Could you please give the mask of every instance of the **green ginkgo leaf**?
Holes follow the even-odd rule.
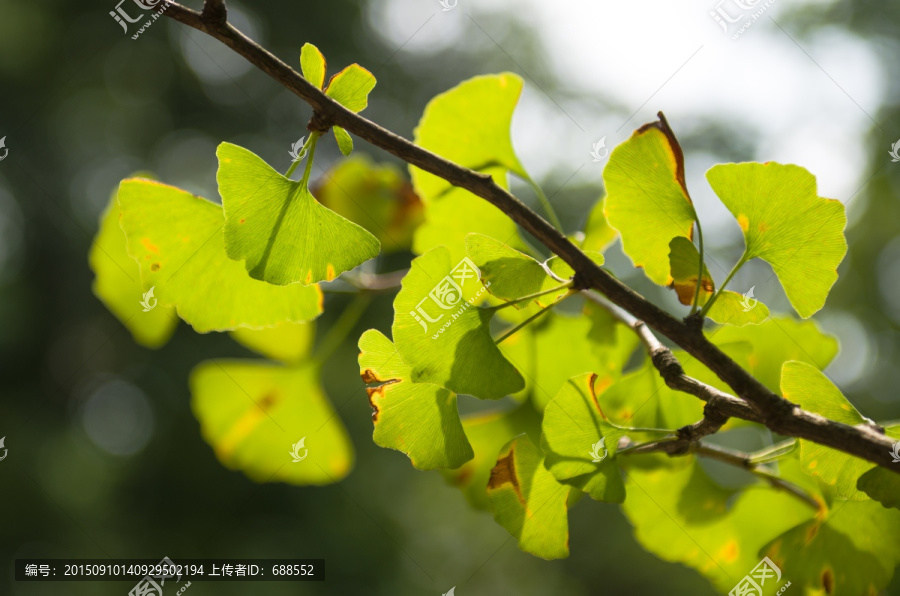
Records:
[[[669,252],[670,274],[672,281],[670,285],[676,292],[680,303],[684,305],[692,305],[694,302],[700,268],[700,255],[695,245],[688,238],[680,236],[672,239],[669,245]],[[715,290],[715,284],[704,262],[702,279],[697,302],[702,307]]]
[[[821,371],[809,364],[797,361],[788,361],[783,366],[781,387],[784,398],[811,412],[832,420],[853,426],[863,424],[867,421]],[[875,465],[862,459],[810,441],[800,439],[800,459],[805,471],[819,479],[834,490],[837,497],[862,501],[869,497],[857,489],[857,480]]]
[[[568,514],[567,503],[569,488],[559,482],[545,469],[543,453],[524,435],[520,435],[504,446],[491,473],[487,488],[496,521],[517,539],[520,549],[545,559],[563,558],[568,556]]]
[[[323,87],[326,74],[326,61],[324,56],[318,48],[312,44],[306,43],[301,49],[300,61],[302,74],[307,80],[321,90]]]
[[[510,73],[474,77],[433,98],[428,104],[414,133],[414,141],[422,147],[458,164],[491,176],[500,187],[508,189],[508,174],[512,173],[522,178],[528,177],[513,149],[510,132],[512,117],[523,87],[522,78]],[[425,223],[415,234],[414,249],[419,255],[441,244],[448,247],[454,260],[465,257],[463,244],[468,233],[475,232],[497,238],[516,249],[526,248],[513,221],[495,206],[463,189],[453,186],[445,180],[410,165],[410,174],[415,190],[425,204]]]
[[[541,449],[545,456],[545,466],[558,481],[587,492],[594,500],[619,503],[625,501],[625,488],[615,455],[619,439],[625,435],[624,431],[611,423],[605,416],[595,393],[596,374],[590,373],[569,379],[545,408],[542,426]]]
[[[822,308],[830,289],[837,279],[837,268],[848,249],[843,233],[846,223],[845,208],[839,201],[818,197],[815,177],[801,166],[764,163],[720,164],[706,172],[710,185],[736,219],[743,233],[746,247],[742,262],[758,257],[768,262],[776,273],[792,305],[801,317],[807,318]]]
[[[487,493],[487,484],[501,448],[513,438],[526,432],[535,437],[539,437],[540,427],[540,417],[527,402],[511,411],[473,414],[462,418],[462,422],[465,433],[474,452],[474,457],[456,469],[440,471],[448,483],[459,488],[463,493],[470,506],[480,510],[490,511],[490,500]]]
[[[347,432],[320,385],[318,365],[287,367],[260,362],[215,360],[201,363],[193,370],[190,380],[193,411],[200,423],[202,435],[222,464],[231,469],[239,470],[256,482],[283,482],[299,485],[324,485],[339,481],[348,474],[353,465],[354,451]]]
[[[131,333],[136,342],[149,348],[159,348],[167,342],[176,328],[178,320],[174,307],[158,304],[156,296],[144,298],[139,265],[126,251],[126,238],[120,226],[120,209],[114,193],[100,221],[100,227],[93,241],[89,256],[89,263],[95,277],[92,288],[94,293]]]
[[[238,328],[230,332],[231,336],[238,342],[253,351],[272,359],[291,364],[298,364],[308,357],[315,338],[315,324],[311,322],[303,323],[284,323],[273,327],[261,329]]]
[[[610,225],[620,233],[624,250],[636,267],[642,267],[649,278],[659,285],[669,285],[672,281],[668,256],[670,240],[677,237],[691,238],[696,214],[685,183],[683,152],[664,119],[640,127],[627,141],[613,149],[603,173],[606,189],[605,214]]]
[[[467,259],[453,265],[447,248],[439,247],[413,260],[410,268],[394,301],[393,339],[402,359],[410,367],[412,380],[417,383],[431,383],[461,394],[468,394],[484,399],[498,399],[524,388],[524,380],[515,367],[505,359],[492,338],[489,326],[494,311],[472,305],[485,290],[478,280],[477,267]]]
[[[360,374],[368,386],[367,391],[373,411],[374,427],[373,440],[379,446],[397,450],[406,454],[417,469],[456,468],[473,458],[474,452],[466,437],[458,412],[456,395],[448,390],[432,384],[413,382],[410,378],[410,369],[403,361],[392,342],[379,331],[367,330],[359,340],[359,358]]]
[[[367,107],[368,96],[377,83],[373,74],[358,64],[352,64],[333,76],[330,80],[326,90],[326,94],[351,111],[358,113]]]
[[[353,141],[349,134],[342,128],[334,125],[333,131],[336,141],[341,152],[345,156],[349,156],[353,150]]]
[[[219,165],[217,180],[226,218],[225,231],[225,245],[229,258],[243,261],[251,277],[278,285],[285,285],[297,282],[306,285],[333,278],[378,255],[380,247],[378,240],[364,229],[323,206],[313,197],[305,183],[286,178],[249,150],[229,143],[221,143],[217,150]]]
[[[609,225],[604,212],[606,202],[605,198],[601,198],[592,209],[588,217],[584,230],[584,237],[580,247],[585,251],[603,252],[617,239],[619,235],[616,229]]]
[[[322,293],[316,285],[279,287],[250,278],[241,264],[231,260],[225,254],[222,236],[225,220],[220,206],[175,187],[144,179],[130,179],[121,182],[118,198],[121,214],[121,226],[127,236],[127,251],[140,265],[142,287],[146,291],[153,287],[160,306],[173,305],[179,316],[200,332],[232,330],[241,327],[261,328],[274,326],[284,322],[303,322],[317,317],[322,312]]]
[[[876,466],[859,477],[857,484],[857,489],[865,493],[872,499],[877,501],[887,508],[900,509],[900,474],[879,466]],[[900,439],[900,426],[894,426],[886,433],[894,438]]]

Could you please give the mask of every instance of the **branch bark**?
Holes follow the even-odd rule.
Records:
[[[775,394],[712,343],[702,332],[702,320],[695,317],[681,321],[650,302],[598,266],[563,234],[509,192],[497,185],[490,176],[459,166],[348,110],[327,96],[290,67],[223,19],[216,18],[218,5],[225,9],[222,0],[207,0],[204,8],[205,16],[170,0],[163,0],[167,3],[166,16],[216,38],[313,107],[316,126],[337,125],[408,163],[431,173],[490,202],[572,267],[575,272],[576,287],[580,289],[596,289],[613,303],[671,340],[709,368],[753,409],[755,420],[782,435],[802,438],[852,454],[900,473],[900,466],[892,465],[889,453],[893,442],[881,432],[867,425],[848,426],[809,412]],[[750,416],[745,408],[741,413]]]

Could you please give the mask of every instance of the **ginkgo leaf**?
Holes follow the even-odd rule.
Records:
[[[791,583],[790,591],[798,590],[798,594],[836,595],[849,594],[880,594],[889,584],[895,568],[900,561],[900,512],[882,507],[877,502],[842,502],[826,516],[807,521],[777,537],[762,552],[780,568]]]
[[[142,286],[145,291],[153,287],[160,306],[174,305],[179,316],[199,332],[231,330],[240,327],[263,328],[286,322],[303,322],[317,317],[322,312],[322,293],[316,285],[279,287],[250,278],[241,264],[228,258],[225,253],[222,237],[225,220],[220,206],[175,187],[144,179],[131,179],[121,182],[118,197],[121,213],[121,226],[127,236],[127,251],[140,265]]]
[[[317,47],[309,43],[305,43],[301,49],[300,61],[302,74],[307,80],[318,88],[322,90],[326,73],[326,61],[324,56]]]
[[[706,316],[717,323],[741,326],[749,324],[759,324],[769,318],[770,314],[768,307],[759,301],[731,291],[726,290],[721,292],[715,302],[706,314]]]
[[[502,74],[476,76],[433,98],[426,107],[414,134],[416,144],[462,166],[484,172],[490,168],[510,171],[524,178],[527,174],[514,151],[510,133],[512,117],[523,88],[523,81],[518,75],[507,72]],[[451,188],[450,182],[411,165],[410,172],[415,188],[426,202],[437,199]]]
[[[587,251],[603,252],[619,237],[618,231],[608,224],[604,211],[606,202],[605,198],[601,198],[592,209],[588,217],[584,230],[584,236],[581,246],[582,250]]]
[[[840,201],[818,197],[815,177],[801,166],[764,163],[720,164],[706,172],[710,185],[736,219],[743,233],[746,245],[743,260],[761,258],[770,264],[778,277],[791,304],[801,317],[807,318],[823,307],[830,289],[837,279],[837,268],[848,249],[843,233],[846,223],[845,209]]]
[[[512,117],[523,87],[523,79],[512,73],[474,77],[433,98],[428,104],[414,133],[414,141],[422,147],[458,164],[491,176],[500,187],[507,189],[509,172],[526,179],[527,174],[513,150],[510,132]],[[415,190],[426,206],[425,223],[415,234],[414,249],[419,255],[441,244],[448,247],[454,260],[465,257],[463,244],[468,233],[475,232],[497,238],[516,249],[526,249],[515,223],[496,207],[466,190],[453,186],[445,180],[410,165],[410,174]]]
[[[771,317],[758,325],[750,325],[742,327],[724,327],[715,331],[711,338],[719,347],[743,343],[751,350],[742,366],[773,392],[780,394],[782,367],[785,362],[792,360],[807,362],[821,370],[828,366],[838,352],[838,342],[835,337],[822,331],[815,321],[803,321],[787,316]],[[722,390],[729,391],[723,385]]]
[[[456,468],[473,458],[474,452],[466,437],[458,412],[456,395],[448,390],[432,384],[414,382],[410,380],[410,371],[389,339],[376,330],[367,330],[359,340],[360,355],[359,359],[360,373],[367,386],[367,391],[373,411],[374,427],[373,440],[379,446],[398,450],[406,454],[417,469]]]
[[[489,326],[494,311],[472,305],[485,290],[478,280],[478,271],[468,259],[454,265],[446,248],[438,247],[413,260],[410,268],[394,301],[394,319],[392,329],[395,344],[403,360],[411,369],[411,379],[417,383],[432,383],[459,393],[472,395],[484,399],[498,399],[524,388],[524,381],[516,368],[505,359],[492,338]]]
[[[400,169],[389,163],[375,164],[366,155],[359,155],[339,162],[324,175],[312,190],[315,197],[325,206],[366,229],[380,241],[385,252],[393,252],[409,249],[413,233],[423,219],[423,205]]]
[[[669,245],[669,251],[670,274],[672,281],[670,285],[676,292],[680,303],[684,305],[692,305],[694,301],[700,269],[700,255],[695,245],[688,238],[680,236],[672,239]],[[715,284],[704,262],[702,280],[697,303],[702,307],[715,290]]]
[[[157,298],[151,299],[153,306],[149,311],[141,303],[144,292],[141,283],[140,266],[126,251],[126,238],[119,224],[120,211],[115,192],[100,220],[100,227],[94,239],[89,255],[89,263],[95,277],[92,288],[94,293],[131,333],[136,342],[149,348],[159,348],[167,342],[176,328],[178,320],[174,307],[157,304]]]
[[[622,503],[625,499],[625,488],[615,456],[619,439],[626,434],[623,430],[610,423],[603,412],[595,393],[596,374],[588,373],[569,379],[545,408],[542,426],[541,449],[545,456],[545,466],[558,481],[582,490],[598,501]]]
[[[217,150],[219,165],[217,180],[226,218],[225,231],[225,246],[229,257],[235,260],[246,260],[245,266],[251,277],[278,285],[300,282],[305,285],[331,279],[378,255],[380,247],[378,240],[364,229],[318,203],[302,181],[293,181],[283,176],[249,150],[229,143],[221,143]]]
[[[563,558],[568,556],[568,514],[567,503],[569,488],[559,483],[544,467],[544,458],[539,448],[535,447],[526,435],[520,435],[504,446],[491,473],[487,490],[490,498],[495,520],[517,539],[520,549],[545,559]]]
[[[527,402],[510,411],[473,414],[462,418],[463,427],[474,452],[474,457],[455,470],[440,470],[448,483],[459,488],[463,493],[469,505],[477,509],[490,511],[490,500],[486,490],[491,471],[495,464],[501,448],[513,438],[526,432],[537,438],[540,431],[540,417]]]
[[[315,338],[315,324],[309,322],[305,323],[284,323],[271,328],[259,329],[239,328],[230,332],[233,339],[250,349],[269,358],[290,364],[298,364],[308,357]]]
[[[900,474],[884,468],[880,466],[876,466],[860,476],[857,482],[857,489],[867,494],[870,498],[879,502],[882,506],[900,510]],[[890,429],[886,429],[889,436],[900,440],[900,426],[895,426]]]
[[[358,113],[367,107],[368,96],[376,84],[376,80],[373,74],[358,64],[352,64],[333,76],[330,80],[326,90],[326,94],[351,111]]]
[[[349,134],[342,128],[334,125],[333,130],[335,138],[341,152],[345,156],[349,156],[353,150],[353,141]]]
[[[783,365],[781,387],[784,398],[813,413],[819,414],[828,419],[850,425],[864,424],[866,420],[822,372],[807,363],[790,360]],[[869,498],[857,489],[857,479],[875,465],[862,459],[810,441],[800,439],[800,459],[805,471],[821,480],[832,488],[837,496],[848,499],[863,500]]]
[[[314,365],[287,367],[250,361],[213,360],[201,363],[193,370],[190,380],[193,411],[200,423],[202,435],[224,466],[241,471],[256,482],[283,482],[299,485],[324,485],[339,481],[348,474],[353,465],[354,451],[347,432],[321,387],[318,367]]]
[[[613,149],[603,173],[606,189],[605,214],[610,225],[621,233],[623,249],[637,267],[642,267],[649,278],[659,285],[669,285],[672,281],[668,256],[670,240],[680,236],[691,239],[696,215],[685,182],[683,152],[664,119],[640,127],[627,141]]]

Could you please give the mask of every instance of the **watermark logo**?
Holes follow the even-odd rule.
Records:
[[[594,162],[599,162],[606,158],[609,154],[609,150],[605,147],[606,135],[598,141],[592,145],[592,149],[590,153]]]
[[[892,455],[893,459],[892,463],[896,463],[900,462],[900,440],[893,444],[893,448],[890,454]],[[2,447],[2,439],[0,439],[0,447]]]
[[[170,5],[159,0],[131,0],[142,11],[153,10],[158,4],[162,3],[162,7],[157,11],[149,15],[150,19],[140,27],[136,34],[132,35],[132,39],[137,39],[145,30],[149,28],[152,24]],[[146,15],[145,12],[139,12],[136,17],[132,17],[122,6],[128,0],[120,0],[115,10],[108,12],[122,28],[124,33],[128,35],[129,29],[129,24],[137,23],[143,20]]]
[[[755,286],[752,286],[748,292],[744,293],[741,300],[741,304],[743,307],[743,312],[748,312],[755,308],[758,302],[754,297],[754,292]]]
[[[763,596],[763,590],[766,580],[773,580],[770,585],[776,584],[781,581],[782,573],[779,567],[774,564],[768,557],[764,557],[729,593],[729,596]],[[781,594],[792,584],[789,580],[776,594]]]
[[[714,9],[709,11],[710,15],[723,31],[733,39],[737,39],[758,20],[762,17],[763,13],[774,4],[775,0],[719,0]]]
[[[900,162],[900,138],[898,141],[892,145],[892,148],[889,154],[892,158],[892,162]],[[0,147],[2,147],[2,143],[3,139],[0,139]]]
[[[438,0],[442,8],[442,11],[448,11],[452,10],[458,6],[458,0]]]
[[[5,438],[7,437],[3,436],[5,437],[0,438],[0,449],[2,449],[2,457],[0,457],[0,461],[5,460],[8,454],[8,450],[5,446]]]
[[[292,145],[289,154],[292,158],[292,162],[298,162],[305,158],[307,152],[304,147],[305,145],[305,137],[306,136],[302,137]]]
[[[608,453],[604,443],[603,439],[592,445],[592,448],[589,454],[592,458],[592,462],[597,463],[603,461],[607,457]],[[602,448],[602,455],[599,453]]]
[[[164,557],[159,564],[152,566],[154,572],[146,576],[134,586],[129,593],[129,596],[163,596],[164,592],[165,580],[174,578],[175,583],[181,581],[180,567],[172,562],[168,557]],[[191,582],[187,582],[177,593],[179,595],[184,593],[191,584]]]
[[[292,450],[290,453],[293,459],[292,463],[297,463],[303,461],[308,455],[308,450],[305,446],[305,436],[296,443],[292,445]],[[304,453],[300,457],[300,450],[302,449]]]
[[[157,305],[158,301],[154,296],[154,292],[155,286],[152,286],[149,291],[143,294],[143,299],[139,302],[143,308],[143,312],[148,312],[152,310]]]
[[[446,593],[442,594],[442,596],[454,596],[455,592],[455,586],[454,586]]]
[[[463,300],[463,290],[467,284],[478,283],[481,275],[480,269],[466,256],[430,291],[428,295],[419,302],[410,314],[422,327],[426,334],[429,333],[429,323],[439,323],[444,320],[442,326],[432,335],[432,339],[437,339],[469,306],[473,305],[479,296],[491,285],[489,281],[469,300]],[[423,305],[430,297],[432,305],[427,309]],[[434,313],[441,313],[433,318],[429,312],[429,308]],[[441,310],[454,312],[442,313]]]
[[[2,155],[0,155],[0,162],[8,156],[9,150],[5,145],[6,136],[5,136],[1,138],[0,139],[0,150],[2,150]]]

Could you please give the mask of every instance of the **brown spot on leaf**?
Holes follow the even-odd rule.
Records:
[[[373,383],[378,383],[382,381],[373,370],[369,369],[365,369],[360,375],[364,383],[368,384]]]
[[[305,285],[309,285],[311,281],[312,277],[312,270],[309,270],[307,273],[304,283]]]
[[[264,412],[268,412],[278,401],[278,396],[277,392],[273,391],[266,394],[259,400],[258,405]]]
[[[145,237],[141,239],[142,245],[149,251],[159,255],[159,248],[149,240],[150,239]]]
[[[150,265],[150,270],[154,272],[159,270],[160,268],[160,264],[159,262],[155,262]]]
[[[506,455],[498,459],[496,465],[492,468],[488,485],[488,489],[497,489],[505,484],[510,484],[513,488],[519,500],[525,504],[516,474],[514,458],[515,450],[514,445]]]
[[[333,265],[329,263],[326,268],[326,277],[327,281],[331,281],[332,280],[336,277],[336,273]]]
[[[246,219],[247,218],[241,218],[239,221],[240,225],[241,224],[245,223]]]
[[[822,583],[824,589],[826,594],[834,594],[834,575],[832,570],[826,568],[823,572],[821,577]]]
[[[591,373],[588,382],[588,388],[593,402],[597,410],[603,418],[604,420],[608,420],[607,416],[606,416],[601,407],[597,398],[597,394],[594,386],[598,376],[596,373]]]

